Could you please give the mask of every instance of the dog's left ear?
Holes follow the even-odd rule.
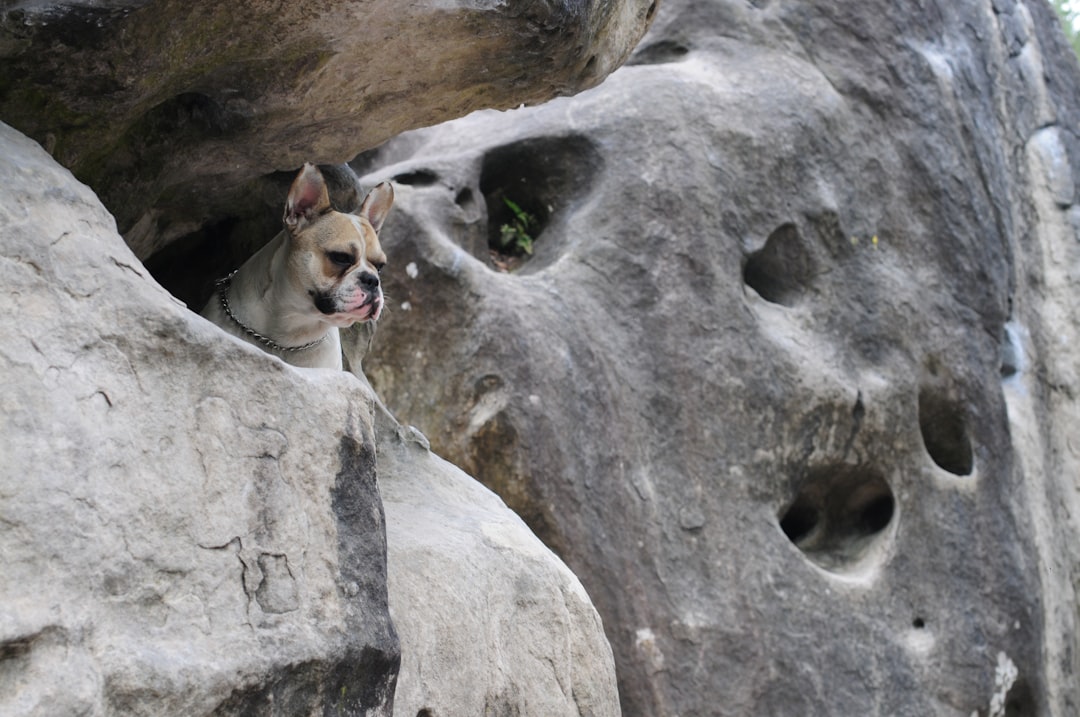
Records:
[[[321,173],[315,165],[306,162],[291,185],[287,200],[283,219],[286,226],[295,231],[300,227],[302,222],[308,222],[331,207],[325,180]]]
[[[357,213],[369,221],[377,233],[380,229],[392,206],[394,199],[393,188],[389,182],[382,182],[371,190],[365,198]]]

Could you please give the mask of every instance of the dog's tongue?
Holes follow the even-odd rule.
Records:
[[[369,301],[347,312],[349,316],[354,318],[359,321],[363,321],[374,318],[378,312],[378,301]]]

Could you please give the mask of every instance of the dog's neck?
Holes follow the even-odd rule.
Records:
[[[320,320],[307,293],[291,285],[286,264],[288,253],[288,234],[283,230],[258,252],[232,276],[228,299],[230,310],[242,325],[284,347],[294,347],[318,341],[334,327]]]

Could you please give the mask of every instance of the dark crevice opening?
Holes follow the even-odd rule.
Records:
[[[795,496],[778,517],[782,532],[814,563],[829,570],[842,571],[858,564],[894,519],[896,508],[894,495],[887,481],[872,467],[845,465],[829,465],[813,468],[800,483]]]
[[[969,476],[974,468],[974,457],[963,403],[951,398],[939,386],[924,386],[920,391],[918,399],[919,409],[919,426],[924,445],[935,464],[948,472],[958,476]]]

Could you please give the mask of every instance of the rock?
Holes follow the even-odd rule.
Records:
[[[0,319],[0,456],[0,552],[4,557],[0,604],[0,715],[390,715],[398,688],[406,714],[418,702],[440,710],[480,695],[501,714],[525,714],[534,703],[555,714],[618,715],[613,659],[597,615],[575,578],[498,499],[400,437],[408,433],[381,412],[367,384],[344,372],[295,369],[228,335],[188,310],[155,283],[115,230],[115,222],[93,194],[30,140],[0,123],[0,271],[7,303]],[[461,684],[458,664],[468,664],[475,682]],[[392,496],[384,516],[380,482]],[[449,648],[470,650],[467,656],[448,655]],[[389,550],[387,521],[394,523]]]
[[[422,436],[412,436],[384,413],[377,425],[380,485],[387,514],[388,568],[391,613],[402,640],[402,663],[394,707],[399,715],[454,715],[509,714],[557,716],[620,715],[614,663],[599,617],[579,581],[498,497],[452,465],[429,452]]]
[[[475,109],[536,103],[595,85],[623,62],[652,19],[653,0],[540,2],[459,1],[417,4],[385,0],[363,3],[282,3],[254,0],[243,3],[85,0],[76,3],[24,2],[0,10],[0,57],[5,67],[0,86],[0,118],[45,145],[58,160],[100,195],[138,257],[143,260],[186,233],[244,214],[258,178],[278,170],[295,170],[304,162],[341,163],[405,130],[461,116]]]
[[[1080,703],[1076,582],[1080,577],[1077,423],[1078,255],[1077,165],[1080,74],[1046,3],[848,4],[668,0],[631,62],[593,91],[510,113],[483,113],[397,138],[353,163],[365,184],[397,179],[396,211],[383,229],[389,306],[364,370],[395,415],[426,433],[434,450],[496,490],[575,571],[599,609],[615,654],[623,712],[634,715],[775,714],[881,715],[1072,714]],[[518,219],[507,198],[529,215],[533,255],[490,254]]]
[[[184,309],[154,283],[117,234],[114,221],[93,195],[32,142],[0,124],[0,183],[3,187],[3,282],[9,302],[2,316],[3,466],[0,470],[5,576],[0,586],[0,646],[5,684],[0,706],[3,715],[100,714],[299,714],[318,709],[358,715],[390,715],[400,655],[398,640],[387,608],[384,518],[376,482],[371,402],[344,373],[292,371],[257,350],[252,352]]]

